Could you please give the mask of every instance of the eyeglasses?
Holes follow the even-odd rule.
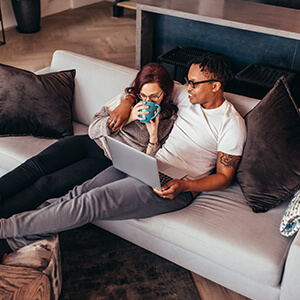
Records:
[[[152,101],[157,101],[159,99],[163,92],[163,89],[159,95],[155,94],[152,94],[148,96],[142,93],[141,93],[137,95],[141,100],[145,101],[149,98]]]
[[[188,85],[189,85],[194,89],[197,84],[200,84],[210,82],[219,82],[219,80],[213,80],[215,79],[201,81],[195,82],[194,82],[190,80],[186,77],[184,77],[185,80]]]

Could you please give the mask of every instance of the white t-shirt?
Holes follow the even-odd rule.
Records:
[[[186,172],[189,180],[198,179],[210,175],[214,170],[216,166],[217,154],[219,151],[230,155],[234,155],[238,156],[242,155],[244,145],[246,138],[246,129],[244,120],[236,110],[232,104],[226,100],[223,103],[220,107],[213,109],[205,109],[199,104],[194,105],[189,102],[186,86],[175,85],[174,102],[178,108],[178,117],[166,142],[158,152],[155,157]]]

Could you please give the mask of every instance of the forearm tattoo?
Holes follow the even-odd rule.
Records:
[[[236,156],[225,154],[227,153],[222,153],[221,157],[220,158],[220,163],[224,165],[226,167],[234,167],[232,168],[237,169],[240,160],[240,156]]]

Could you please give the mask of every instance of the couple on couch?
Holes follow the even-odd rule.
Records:
[[[89,128],[89,136],[75,136],[61,140],[26,162],[0,179],[0,256],[5,255],[37,240],[62,231],[78,227],[97,219],[110,220],[117,220],[148,217],[177,210],[188,206],[196,195],[203,191],[208,191],[227,188],[234,177],[243,149],[246,137],[246,127],[243,119],[235,109],[223,96],[224,85],[231,75],[229,68],[222,56],[208,53],[192,63],[186,79],[187,86],[175,85],[168,72],[159,64],[151,63],[142,68],[130,87],[126,89],[126,97],[112,113],[105,108],[95,115]],[[106,147],[99,139],[105,135],[109,135],[186,172],[189,176],[184,180],[174,179],[165,185],[160,192],[112,167]],[[142,123],[141,110],[146,108],[145,101],[152,101],[161,106],[161,114],[149,123]],[[49,205],[37,210],[33,210],[46,200]]]

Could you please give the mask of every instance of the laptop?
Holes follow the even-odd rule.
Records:
[[[106,136],[106,140],[108,145],[114,167],[127,174],[135,178],[156,189],[161,190],[161,187],[169,181],[173,179],[180,179],[184,178],[187,174],[181,170],[157,160],[153,157],[131,147],[122,142],[119,141],[108,136]]]

